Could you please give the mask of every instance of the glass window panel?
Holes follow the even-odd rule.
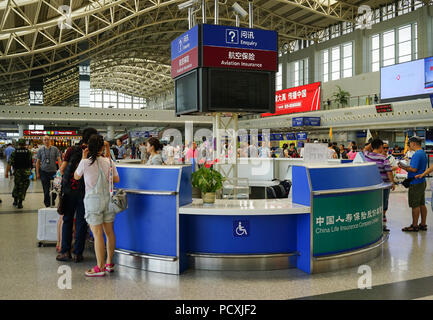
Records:
[[[350,58],[345,58],[343,61],[343,69],[353,68],[352,67],[352,57],[348,57]]]
[[[372,62],[377,62],[381,59],[380,58],[379,50],[375,50],[373,51],[372,52]]]
[[[404,56],[400,56],[399,59],[399,63],[411,61],[411,55],[408,55]]]
[[[378,49],[379,49],[379,35],[376,35],[372,37],[372,48],[373,50]]]
[[[352,43],[350,43],[343,46],[343,57],[347,57],[352,56]]]
[[[395,35],[394,30],[390,30],[392,31],[385,32],[383,35],[383,46],[385,47],[391,45],[393,45],[395,42],[394,33]]]
[[[407,26],[406,26],[399,28],[398,32],[399,42],[409,41],[411,38],[411,26],[409,25]]]
[[[339,71],[340,67],[340,62],[338,59],[337,61],[333,61],[331,66],[332,72],[334,72]]]
[[[103,106],[102,107],[102,102],[95,102],[94,105],[96,108],[102,108]]]
[[[372,72],[374,72],[379,71],[380,67],[379,62],[375,62],[377,63],[373,63],[372,66]]]
[[[336,47],[332,48],[332,61],[339,60],[340,58],[340,47]]]
[[[338,80],[340,77],[340,72],[333,72],[332,75],[332,80]]]
[[[328,50],[324,50],[326,51],[322,51],[322,63],[327,63],[329,61]]]
[[[386,60],[393,58],[394,58],[395,54],[395,47],[393,46],[388,46],[390,47],[385,47],[383,51],[383,59]]]
[[[384,59],[383,66],[387,66],[395,64],[395,62],[394,57],[393,59],[385,60]]]
[[[398,47],[399,49],[399,56],[411,55],[411,41],[407,41],[407,42],[400,43]]]
[[[351,77],[352,77],[352,70],[351,68],[349,69],[345,69],[343,72],[343,76],[344,78]]]

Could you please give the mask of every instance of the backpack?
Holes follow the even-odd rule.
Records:
[[[280,186],[282,186],[284,190],[284,198],[288,197],[289,195],[292,184],[290,180],[284,180],[280,182]]]
[[[79,195],[84,196],[85,192],[85,188],[84,179],[76,180],[74,178],[74,173],[78,166],[82,158],[82,150],[80,146],[74,146],[71,151],[71,155],[67,165],[64,172],[62,179],[62,193],[68,195]]]
[[[87,218],[89,214],[99,215],[108,210],[108,206],[110,201],[110,196],[109,183],[106,178],[104,173],[101,169],[98,158],[93,165],[97,164],[98,168],[98,177],[96,185],[90,190],[85,194],[84,200],[84,204],[86,215]]]
[[[267,199],[271,199],[288,198],[291,187],[291,183],[289,180],[285,180],[283,181],[282,181],[277,185],[266,187],[266,189]]]

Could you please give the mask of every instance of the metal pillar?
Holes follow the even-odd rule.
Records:
[[[194,20],[193,9],[194,8],[190,7],[188,9],[188,19],[189,29],[191,29],[194,25]]]
[[[249,28],[253,28],[253,0],[250,0],[249,3]]]
[[[219,24],[219,1],[217,0],[213,1],[215,2],[214,9],[214,24],[217,25]]]
[[[206,0],[202,0],[202,23],[205,24],[206,24]]]

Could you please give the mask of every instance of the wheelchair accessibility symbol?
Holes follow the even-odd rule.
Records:
[[[235,220],[233,223],[233,235],[236,237],[245,237],[249,236],[249,221],[247,220]]]

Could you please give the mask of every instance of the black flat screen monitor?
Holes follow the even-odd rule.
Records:
[[[275,112],[275,77],[273,72],[256,72],[241,70],[209,69],[208,78],[208,110],[218,112],[222,111],[227,112],[236,112],[234,111],[259,113],[266,112]]]
[[[199,111],[198,96],[198,74],[197,69],[186,74],[175,81],[175,101],[176,113],[177,115]]]

